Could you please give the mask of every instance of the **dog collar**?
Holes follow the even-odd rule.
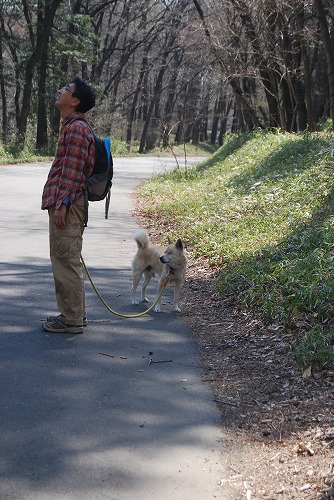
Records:
[[[169,264],[168,266],[168,271],[167,276],[174,274],[174,270]]]

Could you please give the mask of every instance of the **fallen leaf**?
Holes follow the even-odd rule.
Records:
[[[312,374],[312,368],[310,365],[303,373],[302,377],[305,378],[307,378],[311,376]]]

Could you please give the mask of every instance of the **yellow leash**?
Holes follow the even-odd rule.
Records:
[[[169,280],[169,273],[166,277],[163,287],[156,300],[150,307],[143,312],[137,314],[131,315],[125,315],[112,310],[104,300],[98,291],[94,283],[88,270],[82,255],[80,255],[81,261],[82,263],[89,280],[96,294],[102,303],[110,313],[123,318],[137,318],[143,316],[153,309],[160,299],[167,284]]]

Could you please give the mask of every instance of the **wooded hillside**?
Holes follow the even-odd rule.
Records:
[[[78,75],[94,86],[99,98],[97,106],[90,117],[98,133],[108,133],[130,145],[136,144],[140,153],[159,145],[165,147],[172,139],[175,143],[209,141],[222,144],[225,132],[258,128],[276,127],[289,131],[316,130],[316,124],[329,118],[334,122],[334,5],[332,0],[145,0],[8,0],[0,0],[0,73],[2,142],[6,144],[14,142],[23,148],[28,134],[33,137],[37,148],[46,148],[58,134],[59,116],[53,104],[57,90]]]

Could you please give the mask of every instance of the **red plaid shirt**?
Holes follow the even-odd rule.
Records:
[[[70,205],[83,195],[85,179],[91,175],[95,158],[95,145],[94,136],[87,122],[84,114],[76,112],[67,116],[63,122],[55,156],[43,191],[42,200],[42,210],[54,205],[56,209],[60,207],[63,201],[68,197]]]

